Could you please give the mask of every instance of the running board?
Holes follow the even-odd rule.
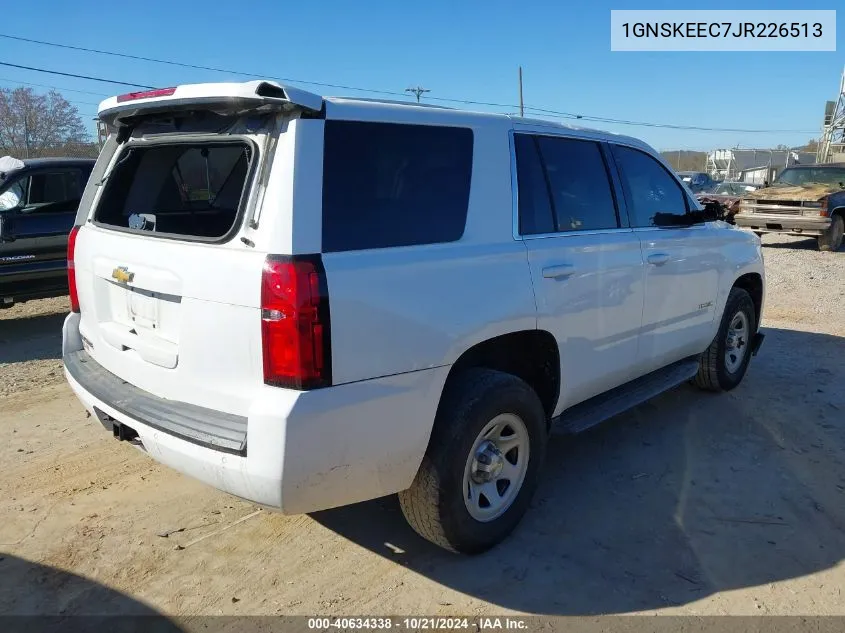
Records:
[[[696,375],[699,365],[699,357],[695,356],[675,363],[658,370],[578,404],[566,410],[559,416],[553,420],[553,432],[560,434],[572,434],[579,433],[649,400],[654,397],[691,379]]]

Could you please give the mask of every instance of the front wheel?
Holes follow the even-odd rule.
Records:
[[[420,535],[443,548],[460,553],[480,553],[499,543],[514,529],[526,511],[538,481],[540,468],[544,459],[548,433],[545,412],[535,391],[526,383],[513,375],[488,369],[470,369],[450,380],[440,405],[429,446],[411,488],[399,493],[400,506],[409,524]]]
[[[843,240],[843,235],[845,232],[845,219],[838,213],[832,217],[830,227],[821,235],[817,238],[819,251],[837,251],[842,246]]]
[[[701,356],[698,372],[693,381],[700,388],[711,391],[728,391],[739,385],[747,370],[751,355],[751,348],[757,325],[755,306],[748,292],[740,288],[733,288],[729,295],[718,332],[714,340]]]

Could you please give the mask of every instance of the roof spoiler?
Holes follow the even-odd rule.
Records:
[[[323,106],[323,97],[297,88],[286,86],[273,81],[259,80],[242,83],[220,83],[188,84],[175,87],[130,93],[109,98],[100,103],[97,117],[109,125],[118,125],[123,121],[150,114],[200,109],[229,114],[261,110],[300,110],[320,112]]]

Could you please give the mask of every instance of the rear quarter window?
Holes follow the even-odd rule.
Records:
[[[460,239],[465,229],[471,181],[473,152],[473,132],[467,128],[361,122],[327,121],[325,125],[322,237],[324,252],[332,252],[450,242]]]
[[[108,174],[104,191],[95,215],[95,222],[121,229],[192,238],[215,240],[225,237],[236,224],[252,161],[252,148],[245,142],[222,143],[178,143],[145,147],[127,147]]]

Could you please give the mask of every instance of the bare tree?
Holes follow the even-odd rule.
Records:
[[[801,149],[806,152],[818,152],[818,139],[810,139]]]
[[[30,158],[67,153],[69,148],[79,148],[90,144],[87,134],[77,108],[68,102],[61,94],[54,90],[44,94],[37,94],[31,88],[19,87],[14,89],[0,89],[0,150],[4,154],[9,154],[25,158]]]

